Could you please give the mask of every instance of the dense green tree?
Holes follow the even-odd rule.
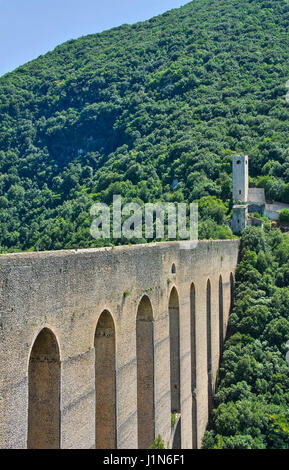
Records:
[[[207,431],[203,441],[203,448],[226,449],[289,449],[288,429],[289,385],[288,365],[285,359],[286,353],[285,343],[289,340],[289,316],[288,309],[289,295],[287,265],[283,260],[285,256],[289,257],[289,236],[281,234],[279,230],[265,232],[260,228],[248,227],[243,234],[242,241],[241,261],[236,271],[235,304],[230,317],[228,334],[220,367],[217,390],[214,399],[213,420],[211,428]]]
[[[289,224],[289,209],[283,209],[280,211],[279,220],[280,223]]]
[[[238,0],[199,0],[145,22],[121,27],[67,42],[52,51],[0,78],[0,251],[86,247],[109,243],[114,240],[94,240],[89,233],[90,218],[89,209],[95,201],[110,202],[114,193],[122,194],[125,200],[190,202],[211,196],[226,203],[231,197],[231,158],[234,153],[249,153],[251,182],[257,186],[264,185],[268,198],[288,202],[289,168],[288,138],[289,124],[289,106],[285,99],[289,54],[288,24],[289,10],[287,0],[264,1]],[[200,219],[200,237],[227,238],[232,236],[225,219],[230,216],[220,207],[202,207],[203,214]]]

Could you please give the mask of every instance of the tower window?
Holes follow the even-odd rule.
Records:
[[[242,193],[240,189],[239,192],[240,196]]]
[[[239,165],[241,162],[239,159],[236,163]]]

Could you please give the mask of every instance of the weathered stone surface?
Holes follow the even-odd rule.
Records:
[[[117,448],[138,448],[136,319],[141,298],[145,295],[149,298],[153,314],[152,354],[154,358],[154,422],[155,435],[160,434],[167,444],[171,438],[170,353],[169,328],[169,298],[174,286],[178,294],[180,326],[180,391],[182,448],[192,448],[192,402],[190,317],[191,313],[190,298],[191,284],[195,286],[195,318],[197,433],[199,447],[208,419],[208,406],[206,286],[210,278],[211,288],[212,375],[215,381],[219,359],[219,280],[222,275],[224,332],[227,325],[231,302],[232,281],[238,258],[239,240],[226,241],[201,241],[195,249],[180,250],[177,242],[100,249],[2,255],[0,261],[0,448],[26,448],[28,435],[29,369],[31,352],[36,339],[44,327],[52,331],[59,347],[60,369],[60,447],[65,448],[93,448],[96,444],[95,429],[100,433],[102,424],[96,415],[97,403],[103,403],[95,393],[96,375],[113,368],[111,361],[106,360],[108,369],[95,367],[95,358],[100,361],[102,351],[113,350],[104,344],[115,342],[115,418],[111,419],[110,426],[115,423],[115,438]],[[113,323],[104,333],[104,343],[100,342],[95,352],[95,333],[102,334],[102,325],[97,322],[104,311],[111,315]],[[113,401],[111,390],[98,389]],[[177,273],[171,273],[173,262]],[[146,349],[150,343],[146,340]]]

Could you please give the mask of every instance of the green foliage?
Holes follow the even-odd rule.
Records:
[[[280,223],[289,224],[289,209],[282,209],[280,212],[279,217],[279,221]]]
[[[214,398],[213,425],[206,433],[203,443],[203,448],[226,449],[289,449],[289,382],[288,365],[285,360],[286,350],[285,344],[289,338],[289,315],[288,311],[289,293],[289,267],[287,262],[289,255],[289,237],[278,230],[266,233],[255,227],[249,227],[243,232],[241,260],[236,272],[235,303],[230,317],[228,335],[220,368],[217,391]]]
[[[264,184],[268,197],[289,202],[289,154],[288,149],[289,107],[285,99],[289,57],[288,18],[288,3],[284,0],[271,2],[199,0],[145,22],[121,27],[68,42],[45,55],[0,78],[0,251],[39,250],[101,246],[112,241],[91,239],[89,229],[91,221],[89,210],[94,201],[111,202],[112,194],[121,194],[126,200],[137,199],[144,202],[201,200],[209,196],[225,201],[231,197],[231,158],[234,153],[250,154],[250,174],[256,185]],[[225,209],[218,203],[202,207],[204,214],[201,220],[200,237],[215,238],[233,237],[224,221]],[[171,184],[178,179],[178,185],[172,191]]]
[[[176,413],[171,413],[171,426],[174,427],[176,423],[177,419],[176,417]]]
[[[244,231],[242,237],[242,242],[245,247],[258,253],[262,250],[264,253],[266,250],[266,245],[265,234],[261,227],[247,227]]]
[[[228,212],[228,205],[221,200],[216,198],[216,196],[206,196],[197,201],[199,210],[199,214],[201,218],[206,220],[209,218],[213,220],[220,225],[224,224],[227,212]]]
[[[270,437],[274,448],[279,449],[289,449],[289,411],[284,415],[268,415],[269,419],[270,431]]]
[[[164,441],[162,439],[160,435],[158,435],[155,439],[153,444],[152,445],[151,447],[150,445],[150,449],[165,449]]]
[[[255,180],[256,186],[265,189],[266,199],[274,201],[287,201],[287,191],[285,183],[282,179],[267,175],[265,176],[260,176]],[[281,170],[282,172],[282,165],[278,162],[275,163],[279,163],[280,167],[278,174],[280,176],[282,175]],[[266,164],[263,169],[263,173],[268,167]],[[272,163],[274,162],[269,162]]]

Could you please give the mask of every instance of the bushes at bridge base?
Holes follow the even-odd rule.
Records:
[[[230,317],[228,335],[220,368],[217,391],[214,400],[212,425],[203,438],[203,448],[218,449],[289,449],[289,370],[285,358],[287,350],[285,344],[289,337],[289,276],[285,275],[287,271],[289,254],[289,237],[278,230],[264,232],[258,227],[249,227],[243,232],[241,248],[241,260],[236,273],[235,303],[233,311]]]
[[[283,209],[280,211],[279,218],[279,222],[282,224],[289,224],[289,209]]]

